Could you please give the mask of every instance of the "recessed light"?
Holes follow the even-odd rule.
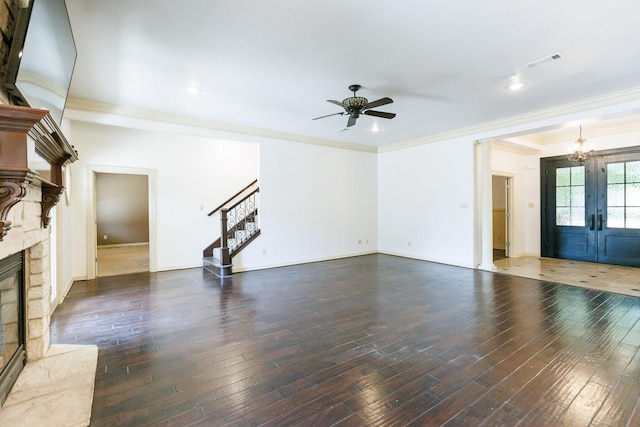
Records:
[[[371,131],[374,132],[379,132],[380,129],[379,128],[377,124],[378,123],[374,123],[371,128]]]
[[[199,94],[203,91],[199,88],[194,86],[191,86],[187,88],[187,90],[190,94],[195,95]]]
[[[523,82],[515,82],[506,87],[508,88],[507,89],[511,91],[518,91],[525,87],[527,83]]]

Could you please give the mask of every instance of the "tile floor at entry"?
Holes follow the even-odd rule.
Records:
[[[536,279],[586,288],[640,297],[640,268],[569,260],[531,256],[514,258],[507,258],[493,261],[497,268],[496,272],[523,277]]]

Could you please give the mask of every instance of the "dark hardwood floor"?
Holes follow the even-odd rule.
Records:
[[[640,299],[499,274],[383,255],[368,256],[237,274],[223,283],[198,269],[107,277],[95,281],[77,282],[52,319],[52,343],[98,344],[99,356],[91,426],[253,426],[257,425],[354,426],[438,425],[455,426],[640,426]]]

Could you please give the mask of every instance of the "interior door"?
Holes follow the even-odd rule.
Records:
[[[627,152],[625,153],[607,153],[592,159],[583,165],[576,165],[563,158],[543,159],[543,170],[542,255],[550,257],[633,266],[640,266],[640,152]]]

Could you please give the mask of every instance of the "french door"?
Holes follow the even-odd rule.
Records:
[[[541,159],[542,187],[542,255],[550,257],[634,266],[640,266],[640,151],[627,151],[623,152],[608,152],[601,154],[582,165],[573,164],[564,158]]]

